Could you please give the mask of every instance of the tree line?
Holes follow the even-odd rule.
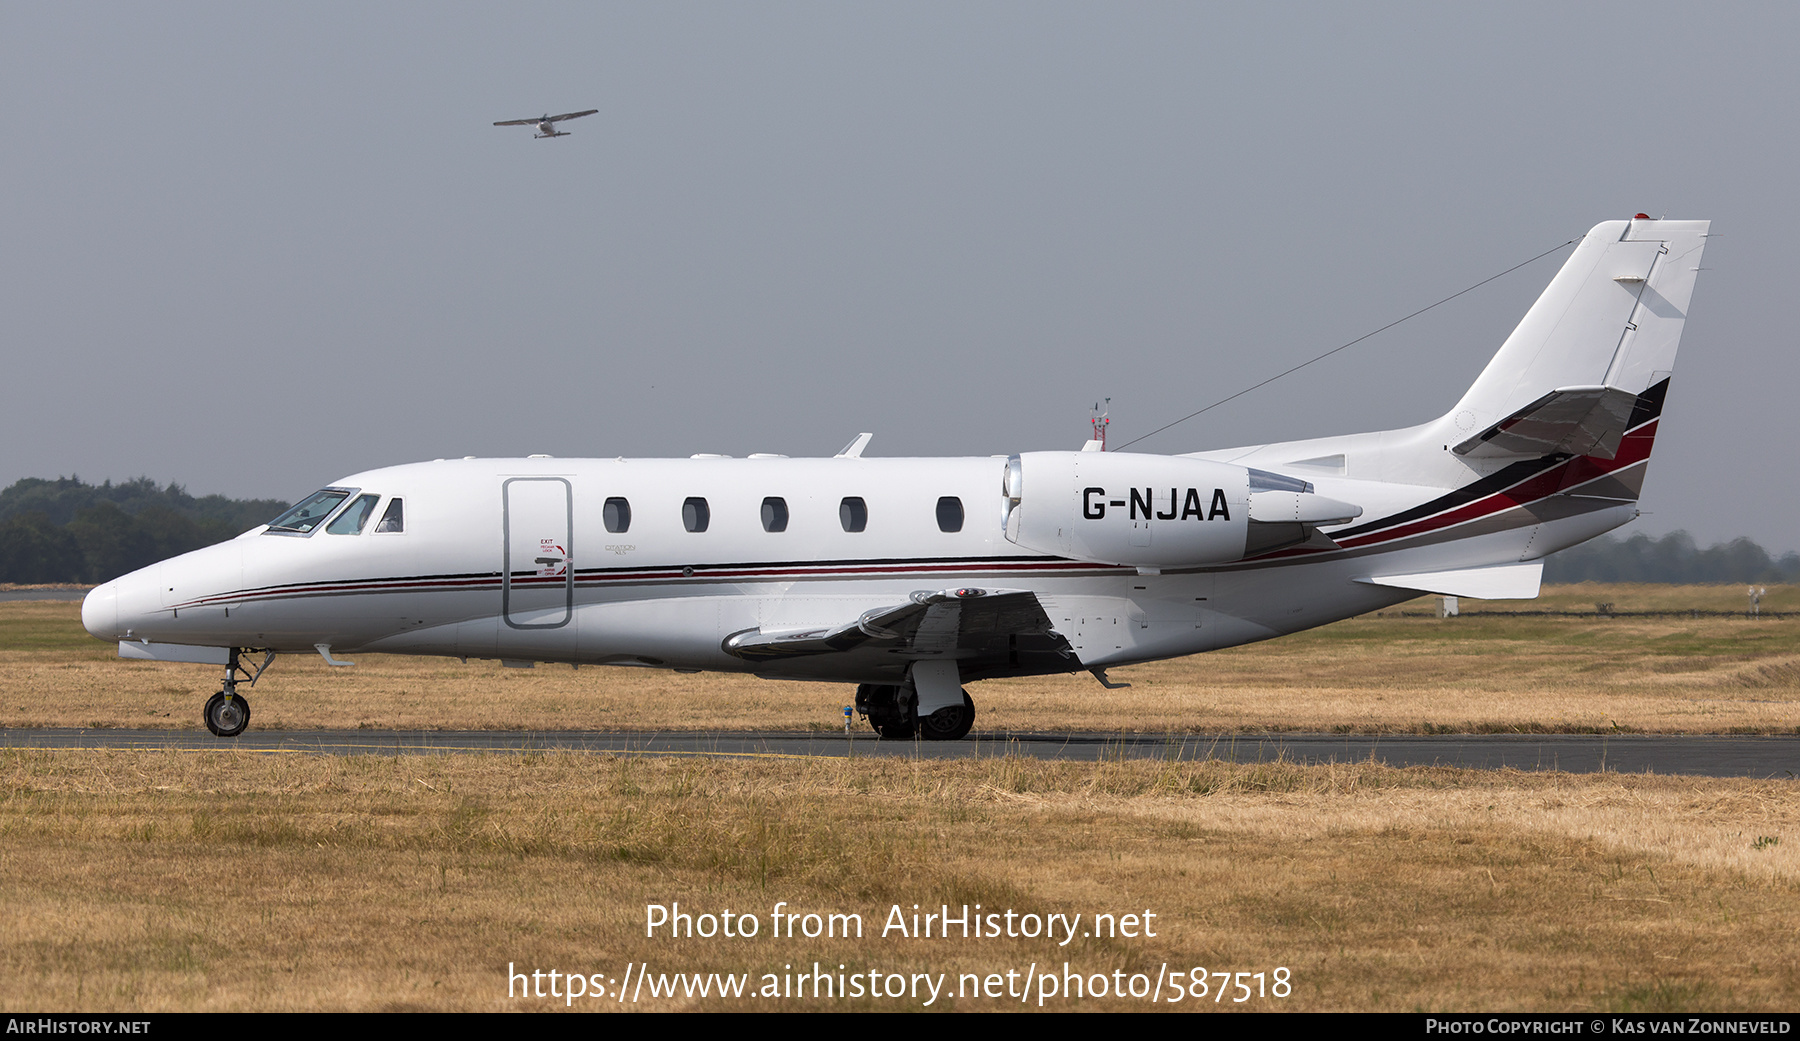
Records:
[[[1772,583],[1800,581],[1800,553],[1789,552],[1777,559],[1749,538],[1740,538],[1701,550],[1687,531],[1677,531],[1656,540],[1640,533],[1623,539],[1606,535],[1547,557],[1543,578],[1546,583],[1597,582],[1696,584],[1717,583]]]
[[[280,514],[289,504],[276,500],[233,500],[217,494],[196,498],[174,483],[163,487],[146,477],[118,483],[89,484],[74,476],[54,479],[25,478],[0,491],[0,583],[100,583],[169,557],[229,539]]]

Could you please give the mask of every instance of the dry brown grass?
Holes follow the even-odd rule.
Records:
[[[0,1008],[20,1010],[563,1008],[561,1001],[506,998],[506,966],[621,976],[628,961],[665,972],[780,973],[785,965],[958,974],[1072,967],[1093,972],[1292,970],[1293,997],[1249,1001],[1246,1008],[1639,1010],[1786,1009],[1800,996],[1800,807],[1792,783],[1276,764],[890,760],[729,761],[561,755],[382,757],[0,750]],[[982,683],[982,729],[1298,730],[1794,730],[1800,623],[1721,619],[1411,618],[1389,612],[1272,643],[1116,672],[1137,686],[1106,694],[1085,677]],[[499,667],[371,656],[350,671],[284,658],[254,694],[257,726],[720,728],[837,727],[848,688],[645,671]],[[81,632],[71,603],[0,603],[0,724],[193,727],[212,669],[120,661]],[[1156,939],[788,940],[644,939],[644,904],[679,900],[689,910],[860,912],[873,935],[892,905],[972,904],[1042,913],[1156,911]],[[634,1008],[908,1008],[910,1000],[644,999]],[[1668,589],[1552,589],[1554,598],[1667,608]],[[938,1007],[1013,1009],[1016,1000],[959,998]],[[1107,997],[1077,1007],[1140,1009],[1143,1001]]]
[[[1446,621],[1424,616],[1427,600],[1397,612],[1366,616],[1271,642],[1111,672],[1132,688],[1105,692],[1086,674],[982,682],[972,688],[978,707],[977,730],[986,732],[1117,729],[1156,733],[1303,731],[1793,733],[1800,729],[1800,619],[1529,617],[1467,615]],[[314,656],[280,659],[251,696],[257,728],[793,729],[839,729],[851,687],[636,669],[541,666],[532,670],[503,669],[496,663],[368,655],[354,669],[331,669]],[[79,604],[53,602],[0,602],[0,726],[199,727],[199,705],[218,683],[209,667],[122,661],[79,628]],[[1612,602],[1617,610],[1743,607],[1742,587],[1583,586],[1551,587],[1537,604],[1464,602],[1465,609],[1541,607],[1591,609],[1594,602]],[[1765,603],[1773,611],[1800,599],[1800,591],[1776,586]]]
[[[0,1005],[7,1009],[562,1009],[562,1001],[506,998],[507,965],[620,976],[629,960],[662,972],[774,972],[815,961],[865,971],[983,974],[1070,965],[1088,973],[1205,966],[1216,971],[1292,970],[1293,997],[1250,1001],[1245,1008],[1638,1010],[1791,1009],[1800,990],[1800,808],[1790,783],[1278,764],[990,761],[709,761],[571,756],[336,757],[8,750],[0,754]],[[1156,939],[910,940],[874,936],[891,905],[968,903],[1023,912],[1156,911]],[[645,903],[679,901],[691,911],[795,909],[862,913],[871,935],[860,941],[756,940],[644,939]],[[643,1000],[635,1008],[908,1008],[910,1000]],[[1017,1001],[962,998],[939,1007],[1017,1009]],[[1074,1007],[1142,1009],[1145,1002],[1105,997]]]

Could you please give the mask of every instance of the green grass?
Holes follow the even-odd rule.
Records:
[[[116,655],[116,645],[95,639],[82,628],[79,621],[79,605],[70,602],[48,601],[16,601],[0,604],[0,650],[58,652],[80,659],[110,658]]]

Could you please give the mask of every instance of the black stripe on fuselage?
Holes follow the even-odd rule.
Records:
[[[876,558],[811,561],[695,564],[664,564],[576,570],[575,585],[586,585],[610,579],[651,582],[683,581],[688,582],[754,581],[853,575],[873,580],[889,577],[902,578],[924,572],[1060,572],[1099,573],[1135,570],[1113,565],[1044,556]],[[393,592],[498,590],[504,576],[498,572],[324,580],[267,586],[204,597],[174,606],[179,609],[256,599],[277,599]],[[520,581],[539,578],[535,572],[514,572],[513,584],[543,588],[564,583],[560,576],[543,583]]]
[[[1632,430],[1653,419],[1659,418],[1662,413],[1671,378],[1666,377],[1639,395],[1632,414],[1627,423],[1627,431]]]
[[[1352,528],[1330,533],[1333,540],[1354,537],[1422,519],[1465,505],[1519,484],[1572,458],[1567,452],[1513,463],[1494,473],[1423,504]]]

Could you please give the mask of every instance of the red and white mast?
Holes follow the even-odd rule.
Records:
[[[1093,431],[1092,440],[1097,446],[1092,450],[1105,451],[1107,426],[1109,425],[1110,397],[1104,399],[1105,403],[1104,410],[1101,403],[1096,403],[1091,407],[1090,422]]]

